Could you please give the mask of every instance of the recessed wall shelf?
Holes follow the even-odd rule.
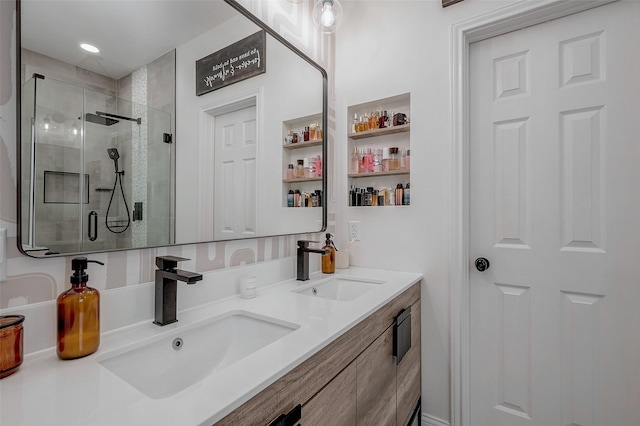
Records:
[[[366,121],[372,117],[378,118],[382,116],[392,117],[398,113],[403,113],[411,120],[410,108],[411,104],[410,93],[399,95],[348,106],[347,111],[347,122],[351,124],[348,129],[347,137],[348,147],[347,167],[348,189],[348,205],[353,207],[364,206],[393,206],[410,205],[410,193],[407,189],[410,185],[410,150],[411,128],[410,123],[393,126],[386,122],[385,127],[355,132],[356,127],[365,128],[379,124],[377,120]]]
[[[410,132],[410,124],[411,123],[407,124],[379,129],[368,130],[364,132],[350,133],[346,136],[351,139],[361,139],[382,136],[400,133]]]
[[[282,207],[292,207],[290,203],[290,191],[300,195],[300,204],[296,204],[294,195],[294,207],[312,207],[304,203],[315,202],[317,196],[312,194],[319,194],[318,203],[323,202],[321,193],[322,187],[322,146],[323,142],[321,125],[322,121],[322,114],[318,113],[306,116],[293,118],[282,122],[282,137],[284,142],[282,146]],[[293,144],[288,136],[290,132],[296,134],[297,142]],[[293,178],[288,174],[289,164],[293,165]],[[312,139],[304,141],[305,133]],[[298,169],[304,165],[304,169]],[[299,160],[302,165],[298,165]]]
[[[309,147],[320,146],[322,145],[322,140],[312,140],[314,141],[302,142],[288,144],[284,144],[283,147],[285,149],[300,149]]]
[[[317,177],[313,178],[303,178],[287,179],[283,179],[283,183],[294,183],[307,182],[322,181],[322,178],[320,177]]]
[[[358,173],[352,174],[353,173],[348,174],[348,178],[366,178],[378,176],[382,176],[405,175],[409,175],[411,170],[405,169],[401,170],[397,170],[381,172]]]

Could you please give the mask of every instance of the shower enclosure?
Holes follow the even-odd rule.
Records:
[[[21,194],[21,241],[24,250],[36,255],[167,245],[173,243],[174,222],[172,217],[173,191],[171,129],[171,114],[86,88],[79,87],[47,77],[35,75],[24,84],[22,93]]]

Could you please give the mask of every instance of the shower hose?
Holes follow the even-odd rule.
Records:
[[[111,196],[105,217],[105,224],[108,230],[113,233],[122,233],[126,231],[130,225],[131,219],[129,209],[127,203],[122,181],[122,176],[124,173],[124,171],[116,171],[115,173],[116,175],[113,188],[111,192]],[[115,226],[112,228],[109,224],[109,212],[111,208],[114,196],[118,183],[119,181],[120,190],[127,214],[127,222],[123,229],[115,230],[113,228],[122,228],[122,226]]]

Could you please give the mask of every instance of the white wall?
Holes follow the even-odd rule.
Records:
[[[337,241],[344,243],[347,238],[347,221],[360,220],[361,241],[351,247],[351,263],[355,265],[420,272],[426,277],[422,290],[422,354],[423,412],[435,425],[440,420],[447,424],[450,418],[450,269],[452,143],[451,138],[451,88],[453,71],[451,67],[451,25],[510,4],[516,1],[467,1],[442,9],[440,1],[371,1],[343,0],[344,20],[337,31],[335,60],[336,154],[336,225]],[[411,92],[411,206],[399,208],[347,208],[347,106],[407,92]]]

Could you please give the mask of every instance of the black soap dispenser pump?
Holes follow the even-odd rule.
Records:
[[[59,358],[64,360],[80,358],[95,352],[98,348],[100,341],[100,295],[98,290],[87,286],[89,275],[85,272],[89,263],[105,264],[94,260],[89,260],[85,257],[77,257],[72,260],[71,265],[74,274],[70,277],[71,288],[59,295],[57,299],[57,354]]]
[[[332,240],[332,236],[330,233],[326,233],[326,239],[325,246],[322,248],[328,251],[328,253],[322,256],[322,272],[326,274],[331,274],[335,273],[335,254],[337,250]]]

